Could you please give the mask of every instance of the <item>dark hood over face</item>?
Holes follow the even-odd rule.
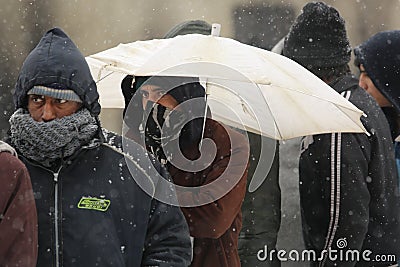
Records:
[[[124,120],[128,127],[133,130],[137,130],[142,122],[144,112],[140,93],[136,94],[136,91],[143,85],[153,85],[158,86],[164,89],[180,104],[190,100],[196,100],[195,102],[191,102],[190,105],[186,105],[181,111],[187,114],[205,114],[206,110],[206,104],[205,89],[199,82],[198,78],[188,77],[145,76],[143,77],[134,77],[128,74],[121,83],[121,88],[125,99]],[[197,145],[200,141],[203,130],[203,125],[204,115],[199,118],[191,120],[183,127],[180,136],[180,143],[182,147]],[[207,117],[211,116],[209,111],[207,108]]]
[[[100,112],[101,108],[98,101],[99,97],[95,82],[92,77],[87,63],[84,57],[69,37],[60,28],[53,28],[44,34],[37,46],[32,50],[23,63],[15,88],[14,97],[14,103],[16,108],[27,108],[27,93],[34,85],[50,86],[56,84],[60,84],[74,91],[80,98],[83,104],[90,112],[93,116],[97,116]]]
[[[397,112],[400,112],[400,81],[399,77],[400,73],[400,30],[394,30],[392,31],[385,31],[377,33],[361,44],[354,49],[355,63],[358,68],[361,63],[364,67],[367,74],[371,79],[377,88],[394,106],[397,110]]]

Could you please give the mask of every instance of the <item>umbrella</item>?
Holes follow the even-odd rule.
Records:
[[[281,55],[241,43],[232,39],[210,35],[189,34],[167,39],[156,39],[123,44],[86,57],[88,63],[99,90],[102,108],[124,109],[124,101],[120,88],[121,81],[128,74],[135,76],[169,76],[198,77],[206,89],[207,99],[213,118],[230,126],[242,128],[248,131],[278,140],[282,140],[307,135],[334,132],[366,132],[360,120],[361,111],[313,74],[295,62]]]

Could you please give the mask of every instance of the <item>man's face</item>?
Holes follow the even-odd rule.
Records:
[[[365,70],[364,66],[361,64],[359,67],[360,71],[359,84],[359,86],[366,90],[370,95],[374,97],[379,106],[382,107],[392,106],[392,105],[388,99],[378,90],[371,79],[368,75],[368,74]]]
[[[142,96],[142,99],[143,109],[145,109],[148,101],[153,101],[151,102],[157,103],[165,107],[170,109],[174,109],[178,104],[178,102],[171,95],[167,94],[165,94],[164,90],[158,86],[150,85],[142,85],[144,86],[140,87],[140,92]]]
[[[32,118],[36,121],[41,122],[45,122],[71,115],[80,109],[81,103],[76,102],[62,99],[58,99],[47,96],[41,95],[29,95],[28,104],[28,110]]]

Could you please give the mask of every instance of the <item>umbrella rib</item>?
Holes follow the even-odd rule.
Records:
[[[114,73],[114,71],[113,71],[103,77],[101,79],[100,77],[98,81],[95,82],[98,83],[108,77]]]
[[[282,134],[274,117],[272,116],[271,116],[273,120],[273,122],[275,126],[276,131],[278,132],[279,138],[280,139],[282,140],[283,138]],[[265,103],[268,108],[269,112],[272,114],[271,108],[270,107],[268,103],[265,98],[264,93],[263,95],[262,90],[259,85],[259,84],[256,83],[257,86],[263,97],[263,99]]]

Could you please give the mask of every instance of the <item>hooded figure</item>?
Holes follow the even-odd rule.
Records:
[[[161,173],[160,166],[154,161],[149,163],[145,151],[132,142],[135,154],[128,156],[104,143],[102,132],[97,116],[100,112],[97,89],[85,59],[71,40],[61,29],[55,28],[48,31],[27,57],[21,69],[16,86],[14,96],[15,105],[17,109],[10,119],[10,141],[15,147],[25,164],[31,176],[38,214],[39,236],[38,266],[187,266],[190,258],[190,243],[187,225],[179,208],[158,202],[152,195],[158,190],[157,180],[146,170],[153,166]],[[174,197],[173,187],[164,193]]]
[[[299,163],[300,197],[304,241],[307,249],[315,251],[318,258],[313,261],[313,266],[375,266],[379,255],[393,255],[400,256],[400,201],[397,186],[397,175],[391,138],[388,124],[382,111],[372,97],[358,86],[358,81],[351,73],[348,65],[351,51],[345,28],[345,22],[336,9],[321,2],[313,2],[305,5],[285,38],[283,54],[307,68],[360,109],[367,114],[361,120],[370,135],[362,134],[338,133],[314,135],[303,138]],[[384,267],[396,263],[396,259],[386,257],[386,262],[380,262]],[[360,257],[354,257],[357,253]]]
[[[192,267],[212,266],[217,267],[233,267],[240,266],[240,261],[238,253],[238,237],[242,224],[241,206],[245,195],[249,152],[248,142],[243,135],[211,119],[210,112],[206,104],[205,89],[200,84],[197,78],[185,77],[134,77],[128,75],[122,82],[121,87],[125,100],[124,120],[130,129],[126,135],[139,142],[165,165],[172,177],[174,183],[182,186],[198,188],[193,191],[178,192],[178,199],[181,203],[201,201],[205,199],[214,201],[206,205],[201,204],[190,207],[181,207],[189,225],[190,233],[194,239]],[[164,38],[172,38],[178,35],[195,33],[207,35],[211,33],[211,25],[204,21],[195,20],[181,23],[177,25],[166,34]],[[203,144],[203,140],[212,140],[216,146],[216,153],[207,164],[201,161],[206,153],[205,159],[212,154]],[[208,184],[215,183],[222,179],[226,179],[225,184],[234,186],[229,190],[224,190],[217,186],[207,189]],[[225,191],[223,196],[216,196],[220,190]]]
[[[354,49],[355,59],[355,64],[360,70],[359,85],[374,97],[384,113],[389,123],[392,137],[395,147],[395,155],[398,173],[399,173],[399,181],[398,185],[400,188],[400,143],[398,138],[400,134],[400,82],[399,78],[400,72],[400,30],[379,32]]]
[[[67,93],[75,93],[83,103],[84,107],[88,109],[93,117],[98,116],[101,108],[98,102],[99,97],[96,86],[84,57],[70,39],[61,29],[55,28],[44,35],[34,50],[28,55],[23,64],[17,81],[14,96],[14,101],[16,108],[26,107],[28,98],[27,95],[29,90],[38,85],[51,88],[45,94],[56,98],[67,99]]]
[[[274,148],[277,143],[275,157],[271,169],[262,185],[254,193],[246,192],[241,210],[242,214],[242,229],[239,234],[238,243],[238,250],[241,266],[245,267],[247,266],[252,267],[260,263],[256,255],[260,248],[266,245],[270,248],[274,248],[276,244],[278,231],[280,226],[280,189],[278,179],[279,173],[278,169],[279,157],[278,153],[279,151],[278,147],[279,143],[270,139],[261,141],[268,138],[249,132],[247,132],[250,148],[248,177],[247,184],[249,184],[252,178],[258,163],[261,163],[260,154],[260,150],[261,142],[272,143]],[[172,38],[178,35],[191,34],[198,34],[211,35],[211,24],[201,20],[190,20],[178,24],[168,31],[164,38]],[[269,259],[261,264],[268,266],[280,266],[275,256],[272,263]]]
[[[400,43],[400,31],[389,31],[379,32],[354,49],[355,61],[355,65],[362,69],[360,77],[360,86],[368,91],[375,98],[385,114],[390,126],[393,140],[400,134],[400,123],[399,119],[400,109],[400,82],[398,78],[400,74],[400,53],[399,49]]]
[[[355,57],[354,63],[358,68],[362,68],[359,80],[360,86],[364,88],[369,93],[374,97],[385,114],[389,124],[392,135],[393,141],[400,135],[400,83],[398,77],[400,74],[400,31],[385,31],[376,34],[360,45],[353,49]],[[400,154],[395,158],[400,158]]]
[[[198,188],[195,190],[178,192],[178,201],[182,204],[190,202],[198,203],[207,198],[209,204],[200,204],[181,208],[186,218],[191,235],[194,239],[193,250],[193,259],[191,266],[195,267],[210,266],[221,267],[231,267],[240,266],[237,243],[239,232],[241,228],[241,207],[245,193],[249,147],[247,141],[242,134],[211,119],[206,103],[205,90],[195,78],[172,77],[137,77],[127,76],[121,84],[126,103],[124,120],[129,129],[126,135],[142,143],[151,153],[155,155],[168,170],[174,183],[181,186]],[[233,186],[221,196],[216,196],[221,188],[209,188],[203,187],[216,181],[222,177],[226,177],[225,183]],[[203,140],[212,140],[216,149],[215,154],[206,165],[200,166],[203,162],[198,160],[212,154],[211,150],[204,148]],[[175,142],[174,149],[168,149],[168,144]]]
[[[210,114],[210,112],[206,107],[205,91],[198,81],[198,79],[187,77],[184,78],[180,77],[137,77],[133,83],[133,76],[129,75],[124,78],[121,85],[126,105],[124,112],[124,120],[132,129],[132,125],[139,127],[146,138],[146,148],[150,151],[163,163],[169,155],[165,155],[163,150],[160,149],[161,143],[161,134],[158,124],[163,125],[168,114],[166,114],[167,110],[158,104],[156,109],[152,106],[156,103],[150,101],[144,111],[142,104],[141,106],[134,103],[142,103],[141,98],[144,96],[140,93],[135,95],[135,92],[144,84],[148,84],[169,90],[168,94],[172,96],[179,104],[189,100],[196,100],[187,105],[181,106],[180,113],[178,117],[173,116],[174,121],[170,122],[173,127],[169,130],[174,132],[174,128],[178,127],[181,123],[186,123],[180,132],[179,145],[181,147],[193,146],[198,147],[203,133],[204,122],[203,118],[206,113]],[[143,127],[143,118],[147,116],[149,120],[146,128]],[[197,115],[202,117],[192,120],[187,120],[189,117],[188,113],[191,116]],[[164,135],[168,134],[166,126],[164,127]],[[158,112],[152,117],[151,112]],[[157,117],[158,121],[151,118]],[[132,107],[128,105],[132,102]],[[128,106],[129,106],[129,112],[127,112]],[[134,101],[130,101],[135,97]]]
[[[400,74],[400,30],[389,31],[379,32],[354,49],[355,63],[359,67],[361,63],[365,69],[365,71],[371,79],[377,88],[392,104],[396,109],[399,114],[400,112],[400,82],[398,78]]]

